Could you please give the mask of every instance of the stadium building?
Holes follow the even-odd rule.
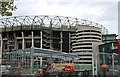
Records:
[[[96,49],[97,44],[101,43],[102,41],[102,34],[106,34],[108,33],[107,29],[103,26],[97,23],[96,23],[86,20],[76,18],[57,16],[46,16],[40,15],[42,16],[22,16],[12,17],[0,19],[0,26],[2,26],[0,29],[0,44],[1,48],[2,58],[6,58],[7,53],[11,52],[12,50],[23,49],[33,47],[43,48],[48,49],[57,50],[62,52],[73,53],[78,54],[80,57],[80,59],[76,61],[75,62],[75,63],[80,64],[92,65],[92,58],[94,57],[94,53],[98,51],[97,47]]]

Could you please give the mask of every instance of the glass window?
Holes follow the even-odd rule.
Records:
[[[110,40],[115,40],[115,37],[108,37],[105,39]]]

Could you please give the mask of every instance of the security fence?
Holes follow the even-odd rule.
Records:
[[[10,67],[9,66],[5,66],[5,68],[7,69],[4,69],[7,74],[7,72],[10,74],[15,75],[13,74],[22,75],[33,75],[37,74],[37,71],[40,71],[40,67],[45,68],[47,64],[57,63],[61,63],[68,62],[73,63],[72,61],[75,59],[79,58],[79,56],[72,54],[62,52],[58,51],[55,51],[47,49],[36,48],[32,47],[33,48],[23,49],[25,50],[20,49],[22,50],[13,51],[8,53],[7,58],[5,62],[8,65],[10,65]],[[96,59],[92,60],[96,62],[93,62],[92,66],[84,67],[84,64],[83,66],[77,65],[75,64],[74,68],[78,70],[76,71],[79,71],[83,69],[91,69],[90,72],[91,72],[93,76],[98,76],[100,75],[101,77],[105,76],[109,76],[108,75],[113,77],[117,77],[119,74],[119,69],[120,71],[119,64],[119,59],[118,54],[114,53],[106,53],[102,52],[104,53],[96,53]],[[102,68],[100,67],[104,64],[105,64],[109,67]],[[11,68],[10,71],[9,73],[8,70],[10,68]],[[81,71],[84,73],[87,71]],[[0,66],[3,67],[4,67],[4,66]]]
[[[66,53],[59,51],[52,50],[48,49],[44,49],[32,47],[27,49],[22,49],[14,51],[9,52],[6,58],[5,63],[6,65],[10,65],[11,67],[11,69],[10,69],[8,74],[11,75],[37,75],[39,71],[40,71],[44,68],[47,68],[48,66],[48,64],[58,63],[62,63],[66,62],[64,63],[70,62],[68,63],[73,63],[72,61],[77,58],[80,57],[71,53]]]
[[[107,76],[108,75],[114,77],[115,75],[115,77],[119,75],[119,69],[120,71],[119,64],[119,58],[118,54],[114,53],[106,53],[102,52],[104,53],[96,53],[96,57],[97,57],[95,65],[96,65],[95,74],[96,75],[106,75]],[[103,64],[107,65],[104,67],[102,67]]]

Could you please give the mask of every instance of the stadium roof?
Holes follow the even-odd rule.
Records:
[[[102,34],[108,34],[108,30],[102,25],[98,23],[83,19],[75,18],[71,17],[57,16],[41,15],[33,15],[31,16],[14,16],[6,18],[4,18],[0,19],[0,26],[3,26],[0,28],[2,28],[1,32],[8,31],[24,30],[40,30],[44,28],[53,28],[59,30],[64,30],[63,28],[64,28],[63,26],[65,26],[65,29],[67,28],[70,32],[70,30],[73,31],[74,27],[77,25],[92,26],[96,27],[101,28]]]

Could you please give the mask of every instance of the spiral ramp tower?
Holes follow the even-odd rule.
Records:
[[[76,31],[73,33],[71,38],[72,38],[71,42],[72,40],[72,49],[73,53],[74,53],[80,56],[79,60],[75,61],[75,63],[83,65],[91,65],[92,64],[93,54],[95,52],[99,50],[94,50],[94,45],[95,43],[97,47],[97,43],[98,44],[102,42],[101,37],[102,36],[101,29],[97,27],[81,25],[77,25],[76,27]]]

